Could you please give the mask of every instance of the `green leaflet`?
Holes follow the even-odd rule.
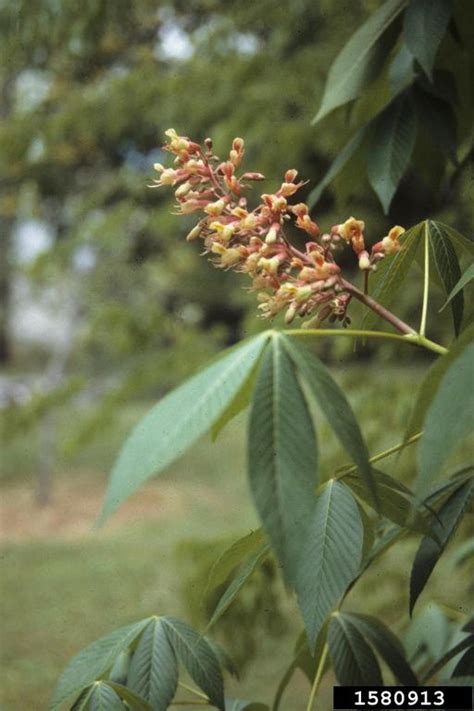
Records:
[[[411,574],[410,583],[410,616],[416,602],[449,540],[458,526],[468,504],[472,491],[472,481],[467,481],[462,484],[448,499],[438,512],[438,519],[433,522],[433,532],[436,536],[436,540],[429,536],[425,537],[422,541],[416,555]]]
[[[120,684],[126,683],[131,660],[132,653],[130,649],[125,649],[117,656],[109,674],[107,679]]]
[[[405,647],[409,658],[414,660],[420,657],[423,653],[427,654],[430,660],[436,660],[446,651],[449,640],[451,634],[450,623],[443,610],[435,603],[430,603],[422,609],[420,614],[412,620],[405,637]]]
[[[233,399],[231,400],[226,408],[212,426],[211,431],[212,440],[215,441],[220,433],[230,421],[249,406],[251,401],[257,374],[260,357],[255,363],[252,369]]]
[[[115,691],[120,697],[120,698],[126,702],[132,711],[154,711],[150,704],[126,687],[120,684],[108,680],[107,685]]]
[[[357,628],[345,613],[339,613],[330,620],[328,635],[329,650],[336,676],[341,685],[350,685],[359,686],[366,685],[381,686],[383,682],[379,664],[371,648]]]
[[[418,682],[417,678],[406,659],[405,652],[398,638],[392,633],[388,627],[375,617],[367,615],[352,613],[344,613],[345,618],[347,618],[356,626],[359,631],[375,648],[378,653],[389,667],[397,680],[402,684],[410,686],[417,686]]]
[[[363,540],[362,561],[366,560],[375,542],[375,528],[373,520],[369,516],[363,506],[357,501],[358,508],[362,523],[364,535],[363,536]]]
[[[450,295],[461,277],[461,272],[456,252],[447,234],[438,223],[428,220],[427,222],[430,250],[440,278],[445,290],[446,295]],[[464,301],[462,292],[458,291],[451,299],[450,303],[451,307],[455,334],[458,335],[460,330],[463,315]]]
[[[424,223],[419,223],[405,232],[400,238],[401,250],[394,255],[385,259],[377,266],[377,270],[371,279],[371,296],[386,308],[390,306],[401,287],[415,258],[418,247],[421,240]],[[370,330],[377,320],[377,315],[372,311],[367,309],[362,320],[362,327]]]
[[[253,573],[268,556],[270,548],[268,543],[262,543],[256,551],[249,555],[235,576],[231,581],[221,597],[206,628],[208,630],[213,626],[229,607],[242,588],[249,579]]]
[[[455,166],[459,165],[456,153],[457,141],[457,118],[451,103],[422,89],[418,83],[414,88],[414,96],[420,125],[424,126],[431,138],[434,148],[443,152]]]
[[[416,135],[416,112],[410,95],[404,94],[397,98],[386,107],[374,121],[374,129],[369,144],[367,166],[369,182],[379,198],[386,215],[389,209],[392,199],[407,168],[414,148]]]
[[[433,482],[450,454],[466,435],[472,430],[474,418],[474,373],[472,365],[474,361],[474,343],[470,343],[456,359],[452,362],[442,378],[441,382],[427,412],[424,423],[424,434],[418,447],[418,473],[416,491],[419,495],[423,495],[429,482]]]
[[[461,652],[467,649],[467,654],[460,660],[454,671],[453,676],[461,676],[464,672],[468,673],[473,669],[472,665],[464,667],[464,665],[474,654],[474,635],[468,635],[457,644],[446,652],[441,658],[437,660],[435,664],[427,671],[422,680],[423,681],[429,680],[433,676],[449,662]],[[457,674],[456,671],[459,666],[461,673]]]
[[[453,245],[458,253],[463,253],[471,255],[469,256],[474,256],[474,241],[470,238],[466,237],[453,228],[439,221],[434,222],[434,224],[447,235]]]
[[[405,435],[405,442],[417,432],[421,431],[426,413],[435,396],[441,381],[448,369],[454,361],[474,339],[474,324],[470,324],[452,345],[448,353],[438,358],[428,371],[420,387],[415,404],[412,411]]]
[[[359,147],[367,135],[368,126],[364,126],[358,130],[346,145],[339,151],[337,156],[332,163],[330,167],[322,179],[309,194],[307,201],[308,206],[312,209],[318,202],[324,190],[341,171]]]
[[[224,551],[214,563],[210,571],[203,598],[205,598],[218,587],[227,581],[230,575],[237,567],[243,563],[248,556],[259,551],[265,542],[265,537],[261,529],[257,529],[234,542],[231,546]]]
[[[263,357],[255,388],[248,428],[248,469],[251,491],[264,528],[283,567],[283,574],[288,582],[293,583],[297,560],[304,542],[315,499],[316,477],[318,460],[316,442],[311,416],[303,393],[297,379],[294,366],[283,345],[284,337],[275,333]]]
[[[138,424],[124,445],[112,473],[100,519],[101,523],[129,496],[139,488],[147,479],[161,471],[175,460],[216,422],[242,387],[260,356],[269,336],[267,331],[233,348],[222,357],[163,398]]]
[[[361,563],[364,532],[357,504],[350,490],[342,483],[333,479],[324,486],[317,499],[313,517],[299,563],[296,585],[299,606],[302,613],[309,642],[310,650],[314,649],[318,635],[328,615],[332,611],[352,580],[357,574]]]
[[[76,655],[69,663],[59,679],[50,703],[49,711],[56,711],[67,701],[75,697],[86,687],[111,668],[117,656],[125,649],[139,636],[149,620],[145,619],[116,630],[94,642]]]
[[[299,372],[309,387],[312,395],[318,403],[331,427],[350,456],[359,469],[372,495],[374,503],[376,501],[376,490],[372,475],[372,470],[369,460],[369,454],[358,423],[349,403],[341,389],[332,377],[328,369],[304,346],[288,335],[283,337],[285,346]]]
[[[141,636],[136,649],[133,654],[127,681],[129,688],[149,701],[155,711],[166,711],[175,694],[178,680],[178,667],[176,657],[168,637],[164,618],[156,617],[151,619]]]
[[[126,687],[122,685],[109,680],[96,682],[86,689],[82,697],[72,706],[72,711],[125,711],[130,708],[133,711],[153,711],[152,707],[143,699]]]
[[[411,0],[405,12],[403,28],[403,34],[407,45],[413,55],[418,61],[429,78],[432,79],[432,73],[435,57],[446,30],[452,11],[452,0],[447,0]]]
[[[87,707],[89,711],[125,711],[126,708],[118,695],[107,683],[102,682],[98,682],[94,685],[92,693],[89,699]]]
[[[414,58],[404,42],[402,43],[398,51],[391,62],[389,70],[389,79],[392,95],[396,95],[400,93],[409,86],[411,86],[416,76],[414,69]]]
[[[187,624],[176,618],[167,616],[162,619],[166,629],[167,635],[176,655],[183,664],[193,680],[208,697],[211,703],[221,711],[225,711],[224,693],[222,673],[218,659],[210,644],[198,633]]]
[[[418,511],[414,511],[411,492],[403,487],[394,479],[381,471],[373,469],[373,475],[376,483],[379,508],[379,513],[400,526],[424,533],[429,534],[430,526]],[[352,473],[343,477],[343,481],[353,490],[355,494],[369,504],[374,505],[370,492],[364,482],[357,473]]]
[[[474,264],[471,264],[466,270],[460,278],[452,290],[449,294],[447,299],[445,303],[440,310],[441,311],[445,309],[447,305],[451,302],[453,298],[457,296],[474,278]]]
[[[312,123],[315,124],[334,109],[358,97],[366,86],[374,80],[381,70],[383,59],[388,52],[394,39],[393,34],[387,31],[406,4],[406,0],[388,0],[378,10],[371,14],[367,21],[357,30],[335,59],[329,71],[320,108]]]

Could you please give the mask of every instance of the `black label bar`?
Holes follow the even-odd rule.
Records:
[[[417,710],[430,710],[439,709],[449,711],[473,711],[473,687],[467,686],[421,686],[417,687],[399,686],[366,686],[362,687],[346,686],[344,687],[334,687],[333,704],[334,710],[346,710],[359,709],[365,711],[380,711],[384,709],[396,709],[400,711]]]

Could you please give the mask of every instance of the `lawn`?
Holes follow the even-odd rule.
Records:
[[[157,480],[133,497],[102,530],[91,530],[106,485],[106,475],[124,433],[142,408],[129,408],[113,430],[71,460],[60,461],[52,505],[39,511],[32,502],[32,480],[24,472],[34,467],[30,448],[17,443],[6,449],[7,476],[3,482],[2,609],[2,659],[1,711],[43,710],[59,673],[71,655],[96,638],[124,624],[151,614],[172,614],[202,624],[204,618],[199,603],[209,562],[228,540],[248,532],[258,524],[248,496],[245,478],[244,416],[231,423],[214,445],[206,437]],[[399,441],[420,376],[418,368],[402,372],[388,367],[372,371],[369,388],[362,375],[367,371],[356,367],[339,374],[341,381],[351,384],[351,402],[364,423],[364,432],[374,453]],[[229,689],[233,694],[268,702],[290,657],[300,626],[294,605],[278,583],[273,585],[279,612],[263,611],[275,618],[271,637],[261,633],[261,627],[249,631],[256,660],[247,666],[239,685],[230,682]],[[418,539],[410,538],[390,552],[352,592],[349,601],[353,608],[381,615],[399,633],[407,626],[407,582]],[[455,616],[469,607],[468,575],[450,575],[449,561],[441,562],[419,604],[421,610],[432,596]],[[337,465],[347,461],[325,426],[319,423],[323,477],[327,478]],[[255,613],[257,597],[244,592],[242,603],[228,613],[231,618],[222,626],[220,637],[228,642],[230,624],[248,609]],[[296,677],[284,711],[302,710],[308,690],[304,677]],[[393,456],[384,469],[407,481],[413,470],[413,457],[409,452],[398,462]],[[326,678],[320,709],[328,710],[332,677]],[[24,450],[29,462],[22,473]],[[12,478],[16,466],[20,474]]]

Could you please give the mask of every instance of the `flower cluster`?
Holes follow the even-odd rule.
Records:
[[[244,193],[249,181],[263,181],[264,175],[250,171],[237,175],[244,153],[244,141],[240,138],[234,138],[227,160],[221,161],[213,152],[212,140],[206,139],[203,147],[170,129],[164,133],[169,140],[163,148],[175,155],[174,168],[167,168],[158,163],[153,167],[160,174],[152,187],[167,185],[175,187],[178,214],[202,213],[200,220],[187,236],[187,240],[202,239],[205,250],[216,266],[247,273],[252,281],[252,289],[257,291],[263,317],[271,318],[285,309],[285,320],[288,324],[297,316],[312,316],[311,325],[316,325],[326,318],[348,323],[346,312],[351,296],[351,291],[334,259],[334,251],[337,244],[345,241],[351,245],[359,260],[359,267],[367,273],[376,268],[377,261],[400,248],[398,239],[404,228],[396,227],[368,253],[364,240],[364,223],[352,217],[323,234],[310,214],[306,203],[288,204],[288,200],[304,185],[295,169],[288,170],[280,187],[274,194],[261,194],[261,202],[253,210],[249,207]],[[289,222],[304,233],[307,239],[304,251],[297,250],[288,240],[285,229]]]

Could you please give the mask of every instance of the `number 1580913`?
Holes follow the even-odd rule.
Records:
[[[442,687],[438,686],[427,687],[334,687],[334,709],[372,709],[376,711],[380,709],[448,709],[452,711],[459,709],[471,711],[472,707],[472,687],[462,686]]]
[[[412,690],[407,692],[401,688],[394,691],[388,690],[384,690],[380,692],[372,690],[365,694],[360,690],[355,692],[356,699],[354,703],[355,706],[370,706],[381,705],[387,707],[393,704],[400,707],[406,706],[419,707],[443,707],[445,704],[445,693],[441,690],[428,690],[420,691]]]

